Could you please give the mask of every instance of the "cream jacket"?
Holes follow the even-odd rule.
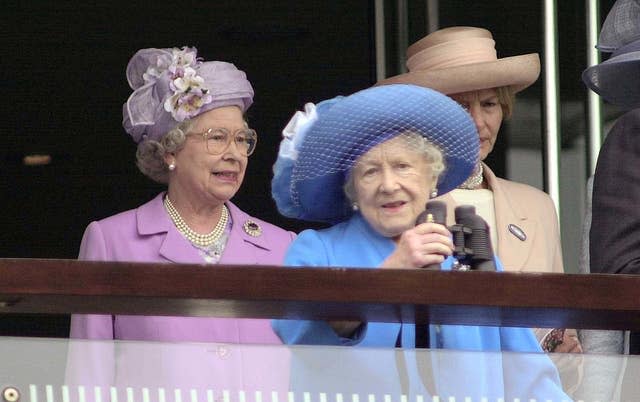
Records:
[[[498,255],[506,271],[527,272],[553,272],[564,273],[559,228],[557,214],[552,200],[547,194],[531,186],[498,178],[487,165],[483,164],[484,176],[489,188],[493,192],[498,240]],[[456,203],[451,195],[446,194],[435,199],[443,201],[447,204],[447,225],[455,224],[454,213]]]

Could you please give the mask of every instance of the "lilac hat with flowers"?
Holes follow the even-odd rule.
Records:
[[[123,106],[123,126],[137,144],[146,139],[158,140],[180,122],[197,116],[207,111],[224,106],[238,106],[244,113],[253,102],[254,91],[244,72],[239,70],[231,63],[216,61],[205,62],[198,58],[196,47],[158,49],[156,48],[141,49],[129,61],[126,72],[128,83],[134,91]]]
[[[442,152],[446,170],[440,175],[437,186],[440,195],[453,189],[466,180],[474,169],[478,161],[479,140],[475,125],[469,114],[452,99],[438,92],[424,87],[404,84],[392,84],[366,89],[345,97],[339,97],[321,102],[317,105],[307,104],[304,112],[297,112],[284,130],[272,181],[272,195],[281,214],[288,217],[305,220],[332,223],[343,221],[353,214],[343,189],[347,175],[359,157],[375,146],[408,131],[419,134]]]

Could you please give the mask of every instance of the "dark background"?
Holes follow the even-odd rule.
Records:
[[[251,157],[244,185],[233,201],[249,213],[295,231],[310,225],[281,218],[270,196],[269,185],[281,130],[293,113],[307,103],[362,89],[375,83],[374,1],[232,1],[128,2],[118,1],[92,3],[61,1],[26,1],[3,5],[0,40],[3,50],[1,76],[2,88],[1,127],[4,146],[0,147],[2,210],[0,221],[0,258],[12,257],[55,258],[75,258],[84,228],[89,222],[141,205],[163,189],[140,174],[134,164],[135,145],[122,129],[122,104],[130,94],[124,72],[128,60],[139,48],[154,47],[195,46],[203,59],[231,61],[248,75],[257,95],[248,114],[250,125],[259,132],[258,150]],[[440,3],[440,26],[469,25],[488,27],[497,41],[499,57],[542,51],[542,1],[497,0],[492,2],[446,0]],[[585,91],[579,76],[585,65],[584,1],[564,0],[558,3],[559,49],[561,64],[561,94],[564,99],[582,100]],[[69,327],[67,316],[23,316],[0,316],[0,334],[50,336],[65,336]],[[503,152],[509,146],[540,147],[540,127],[532,127],[531,135],[524,138],[501,137],[489,163],[499,175],[506,176]],[[387,1],[385,5],[388,49],[387,76],[398,72],[396,36],[397,30],[395,1]],[[409,44],[425,35],[425,1],[409,1]],[[51,154],[52,163],[42,166],[24,166],[24,155]],[[520,96],[540,99],[542,79]],[[563,147],[571,146],[575,133],[564,129]],[[614,1],[602,1],[602,20]]]

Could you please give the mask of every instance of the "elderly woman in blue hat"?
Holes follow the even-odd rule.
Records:
[[[397,84],[367,89],[346,97],[338,97],[315,105],[307,103],[305,112],[298,112],[286,127],[274,171],[272,193],[281,213],[292,218],[329,223],[334,226],[320,230],[306,230],[300,233],[287,252],[284,264],[292,266],[376,267],[389,269],[422,267],[439,263],[443,269],[451,269],[453,263],[451,234],[445,226],[431,222],[415,224],[429,199],[455,188],[471,174],[478,160],[478,135],[471,117],[455,101],[433,90],[413,85]],[[397,391],[409,396],[431,394],[497,398],[534,396],[540,400],[569,400],[560,387],[557,372],[546,355],[539,354],[514,366],[496,353],[481,365],[474,364],[466,354],[449,356],[447,368],[435,364],[433,368],[434,386],[429,385],[420,373],[422,362],[417,354],[387,355],[360,353],[357,360],[339,364],[310,362],[303,354],[292,352],[292,384],[309,392],[327,389],[318,370],[331,372],[347,384],[358,383],[352,374],[363,373],[370,394],[393,394]],[[531,329],[447,325],[435,326],[394,323],[275,320],[272,327],[286,344],[309,344],[412,348],[429,342],[428,347],[468,350],[542,352]],[[406,373],[406,379],[393,382],[399,373]],[[399,391],[396,386],[405,382],[407,387]]]
[[[300,233],[287,252],[284,264],[295,266],[334,266],[347,267],[418,268],[431,264],[442,264],[443,269],[450,269],[453,262],[451,234],[445,226],[429,222],[416,225],[416,220],[430,198],[454,189],[471,174],[478,160],[478,136],[472,119],[455,101],[435,91],[418,86],[397,84],[366,89],[347,97],[340,97],[315,105],[307,104],[305,113],[299,112],[285,129],[279,156],[275,165],[271,192],[281,213],[292,218],[329,223],[335,225],[325,230],[307,230]],[[409,324],[357,323],[334,323],[280,320],[274,322],[274,329],[285,343],[415,347],[415,326]],[[494,350],[541,351],[530,329],[448,326],[432,327],[429,336],[431,347]]]

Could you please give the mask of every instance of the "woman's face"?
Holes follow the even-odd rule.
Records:
[[[402,137],[397,137],[376,146],[358,159],[351,173],[354,186],[354,200],[357,204],[363,216],[374,229],[386,237],[394,238],[400,235],[406,230],[414,226],[416,218],[424,209],[434,184],[429,165],[423,154],[413,150]]]
[[[222,154],[214,155],[209,154],[204,140],[201,134],[210,128],[223,128],[233,133],[246,127],[241,110],[235,106],[227,106],[210,110],[197,117],[186,138],[184,147],[173,155],[167,155],[167,158],[172,158],[176,166],[175,170],[170,173],[169,186],[179,191],[194,202],[204,202],[208,204],[221,204],[231,199],[239,189],[243,181],[248,160],[248,157],[242,154],[233,140]]]
[[[484,90],[468,92],[451,95],[450,96],[467,110],[474,120],[479,135],[480,145],[480,159],[484,160],[493,149],[502,122],[503,116],[502,106],[500,105],[496,89],[484,89]]]

